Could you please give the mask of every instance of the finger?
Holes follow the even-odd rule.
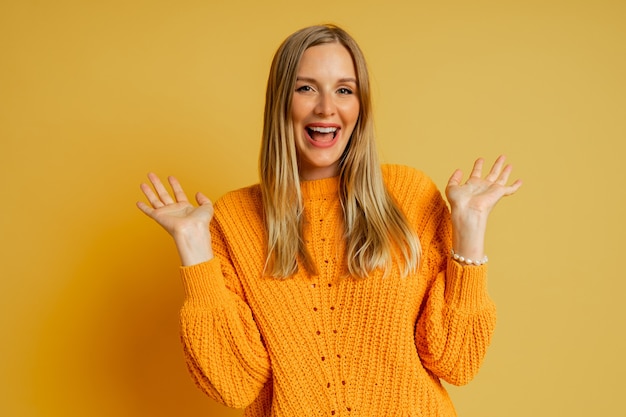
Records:
[[[159,208],[164,206],[164,205],[160,198],[158,197],[150,186],[144,183],[140,184],[140,188],[154,209],[155,208]]]
[[[169,204],[173,204],[174,201],[165,187],[160,180],[156,174],[151,173],[147,175],[160,199],[164,205]]]
[[[140,201],[139,200],[136,204],[139,209],[144,213],[149,216],[152,217],[152,213],[154,210],[154,209],[145,203]]]
[[[451,176],[448,181],[447,187],[456,186],[460,185],[461,182],[463,177],[462,171],[460,169],[456,169]]]
[[[513,167],[510,165],[506,165],[502,170],[499,176],[495,182],[496,183],[500,185],[506,185],[509,179],[510,174],[512,171]]]
[[[470,175],[470,178],[481,178],[482,176],[482,170],[484,163],[484,159],[482,158],[478,158],[475,162],[472,171]]]
[[[498,178],[499,178],[503,168],[506,158],[504,155],[500,155],[496,160],[490,171],[486,177],[487,180],[492,182],[496,182]]]
[[[177,202],[188,202],[188,199],[181,185],[177,179],[173,176],[167,177],[174,194],[174,196]]]
[[[195,197],[196,197],[196,200],[199,205],[203,205],[212,204],[210,199],[200,192],[198,192]]]
[[[523,184],[522,180],[518,179],[511,185],[505,188],[505,196],[509,196],[517,192],[522,185]]]

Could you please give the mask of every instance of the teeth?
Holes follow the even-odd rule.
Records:
[[[309,127],[310,130],[313,131],[320,133],[333,133],[337,131],[337,128],[335,127]]]

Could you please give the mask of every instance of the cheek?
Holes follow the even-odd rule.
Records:
[[[307,109],[307,103],[296,95],[292,100],[291,107],[291,115],[294,125],[300,123],[304,119],[308,112]]]
[[[358,106],[356,106],[354,113],[354,121],[355,125],[358,119],[359,119],[360,113],[360,107]]]
[[[349,107],[345,113],[347,117],[347,122],[349,119],[349,123],[354,126],[356,123],[360,115],[360,107],[357,102],[356,106],[355,104]]]
[[[349,114],[351,118],[355,118],[354,119],[358,118],[360,111],[360,105],[358,97],[352,96],[350,100],[346,102],[344,106],[344,110],[345,114]]]

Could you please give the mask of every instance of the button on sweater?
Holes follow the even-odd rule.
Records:
[[[228,193],[215,203],[215,214],[210,226],[215,257],[206,263],[180,268],[186,296],[181,311],[181,335],[188,368],[199,387],[214,400],[232,407],[245,408],[245,417],[339,416],[456,416],[455,411],[441,380],[457,385],[468,383],[478,371],[495,327],[495,308],[486,291],[486,266],[464,266],[451,259],[451,225],[448,207],[433,182],[419,171],[401,166],[383,166],[385,185],[419,235],[422,252],[421,262],[416,272],[403,278],[395,265],[387,275],[379,270],[364,278],[347,277],[341,205],[338,195],[339,179],[335,178],[301,182],[305,216],[304,237],[308,249],[318,268],[315,276],[302,267],[291,277],[280,279],[263,276],[266,247],[260,188],[256,185]]]

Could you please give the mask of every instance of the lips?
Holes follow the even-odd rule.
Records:
[[[309,125],[305,127],[306,135],[307,140],[313,145],[317,147],[329,147],[336,143],[340,130],[339,126],[333,125]]]

